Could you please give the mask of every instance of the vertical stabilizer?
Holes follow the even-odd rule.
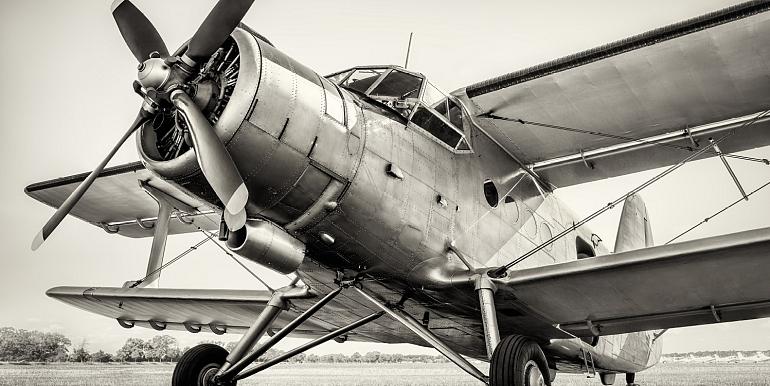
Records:
[[[645,203],[639,195],[633,195],[625,200],[618,228],[614,251],[616,253],[653,246],[653,240],[651,231],[650,222]]]

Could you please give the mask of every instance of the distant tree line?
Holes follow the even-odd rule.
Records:
[[[0,361],[15,362],[100,362],[176,362],[189,347],[180,350],[177,339],[168,335],[159,335],[147,340],[130,337],[114,355],[103,351],[89,352],[85,340],[74,348],[69,338],[59,333],[49,333],[4,327],[0,331]],[[351,355],[339,354],[300,354],[287,361],[297,363],[392,363],[411,362],[432,363],[447,362],[444,357],[437,355],[409,354],[390,354],[373,351],[362,354],[357,352]],[[267,361],[285,353],[283,350],[270,349],[259,358],[258,362]],[[199,343],[217,344],[231,352],[237,342],[203,341]]]
[[[31,331],[3,326],[0,330],[0,360],[5,361],[36,361],[40,362],[59,361],[63,361],[67,359],[68,355],[68,349],[71,344],[70,340],[60,333],[45,333],[37,331]]]
[[[761,353],[767,356],[770,356],[770,350],[763,351],[761,350],[721,350],[717,351],[711,350],[713,351],[703,351],[680,353],[673,353],[665,354],[665,356],[672,357],[686,357],[691,355],[697,357],[708,356],[712,356],[716,355],[721,357],[732,356],[737,356],[739,353],[743,355],[748,356],[754,355],[758,353]]]

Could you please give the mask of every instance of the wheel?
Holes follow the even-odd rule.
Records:
[[[635,383],[635,373],[627,373],[626,376],[626,380],[627,386],[639,386],[639,385]]]
[[[220,346],[213,344],[200,344],[190,349],[182,355],[175,367],[172,378],[172,386],[235,386],[236,382],[215,384],[212,379],[226,359],[228,352]]]
[[[517,335],[505,337],[494,350],[490,364],[490,386],[542,386],[551,384],[551,376],[544,353],[536,343],[524,337]]]
[[[615,373],[600,373],[600,378],[602,385],[607,385],[605,386],[613,385],[615,381]]]

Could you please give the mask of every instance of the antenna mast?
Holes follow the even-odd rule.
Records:
[[[410,32],[409,41],[407,49],[405,63],[404,68],[407,69],[408,67],[409,58],[411,49],[412,40],[413,36],[413,32]]]

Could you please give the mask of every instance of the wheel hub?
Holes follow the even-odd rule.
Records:
[[[199,381],[199,386],[216,386],[219,384],[215,381],[215,377],[220,367],[215,364],[211,364],[205,368],[200,372]]]
[[[545,384],[543,375],[540,369],[535,361],[529,360],[525,365],[524,370],[525,380],[526,386],[544,386]]]

